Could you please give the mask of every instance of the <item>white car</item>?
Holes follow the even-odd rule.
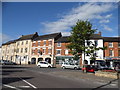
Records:
[[[63,63],[61,67],[63,68],[61,69],[69,69],[67,68],[72,69],[76,69],[74,70],[79,69],[80,69],[80,65],[79,65],[72,63]]]
[[[43,61],[39,61],[37,65],[37,66],[41,68],[42,67],[46,67],[51,68],[53,66],[47,62]]]

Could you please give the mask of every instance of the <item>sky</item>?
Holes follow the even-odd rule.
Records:
[[[63,36],[67,36],[70,35],[71,27],[75,25],[78,20],[86,20],[90,21],[93,26],[93,29],[97,29],[97,32],[100,31],[102,32],[102,36],[107,37],[113,37],[118,36],[118,4],[114,2],[100,2],[102,3],[94,2],[3,2],[2,5],[2,33],[0,33],[0,36],[2,36],[2,43],[7,42],[5,41],[13,40],[18,38],[22,35],[32,34],[36,32],[38,32],[40,36],[41,35],[53,33],[61,32]]]

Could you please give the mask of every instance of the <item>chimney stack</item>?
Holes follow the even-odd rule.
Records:
[[[101,35],[101,32],[99,30],[98,35],[102,36]]]

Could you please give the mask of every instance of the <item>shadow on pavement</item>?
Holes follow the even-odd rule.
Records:
[[[7,75],[9,75],[16,72],[24,72],[24,68],[29,68],[27,67],[20,66],[12,65],[6,65],[2,66],[2,74],[1,72],[2,76]]]
[[[22,72],[24,70],[2,70],[2,75],[8,75],[15,72]]]
[[[2,84],[9,84],[15,82],[21,81],[23,78],[24,80],[30,79],[34,77],[21,77],[21,78],[18,77],[4,77],[4,78],[2,78]],[[22,78],[22,79],[21,79]]]
[[[14,69],[25,68],[29,68],[29,67],[17,65],[2,65],[2,69]]]

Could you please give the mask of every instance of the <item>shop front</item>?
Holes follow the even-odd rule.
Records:
[[[60,65],[64,62],[68,62],[72,60],[73,60],[73,56],[56,56],[56,64],[59,64]]]

